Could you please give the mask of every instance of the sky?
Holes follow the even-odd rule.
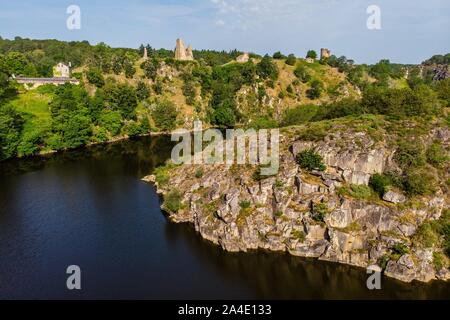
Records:
[[[234,49],[262,54],[280,51],[285,54],[293,53],[298,56],[304,56],[309,49],[329,48],[337,56],[344,55],[360,63],[374,63],[385,58],[397,63],[419,63],[435,54],[444,54],[450,52],[450,0],[184,0],[45,0],[0,0],[0,37],[11,39],[17,36],[34,39],[87,40],[93,44],[104,42],[113,47],[126,47],[137,48],[142,43],[149,43],[152,47],[174,49],[176,38],[182,38],[186,44],[192,44],[195,49],[229,50]],[[66,9],[71,5],[78,5],[81,11],[81,29],[69,30],[65,24],[69,16]],[[380,7],[381,29],[371,30],[367,27],[368,14],[367,8],[372,5]]]

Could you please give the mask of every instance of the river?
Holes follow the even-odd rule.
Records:
[[[286,254],[258,251],[247,253],[228,253],[201,239],[191,225],[170,223],[159,208],[160,202],[154,187],[139,180],[169,158],[172,145],[168,137],[145,137],[139,139],[98,146],[41,157],[17,160],[0,163],[0,299],[7,299],[215,299],[380,299],[448,299],[450,295],[450,284],[437,281],[427,284],[416,283],[408,284],[386,278],[382,278],[382,289],[373,291],[366,289],[366,270],[343,265],[290,256]],[[81,290],[67,290],[66,285],[68,265],[78,265],[81,269]]]

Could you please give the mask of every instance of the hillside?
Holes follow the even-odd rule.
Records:
[[[420,66],[401,66],[383,60],[373,66],[357,65],[350,59],[332,56],[321,60],[310,60],[276,53],[273,57],[250,54],[249,62],[239,63],[234,60],[241,53],[236,50],[230,52],[194,51],[195,61],[177,61],[173,59],[173,52],[163,49],[156,50],[147,45],[148,59],[142,59],[143,45],[140,49],[112,48],[102,43],[94,46],[86,42],[65,42],[54,40],[33,40],[25,39],[5,40],[0,38],[0,95],[1,115],[0,139],[2,146],[0,159],[49,152],[161,131],[168,131],[178,127],[191,128],[194,120],[199,119],[207,125],[219,127],[249,127],[262,128],[284,126],[356,114],[372,113],[399,116],[419,115],[424,108],[426,114],[442,112],[448,104],[448,80],[436,81],[425,72],[418,72]],[[80,86],[66,84],[60,87],[46,85],[30,91],[9,78],[13,76],[49,77],[53,66],[59,62],[72,63],[72,76],[80,80]],[[411,110],[398,107],[404,104],[412,104]],[[396,114],[400,109],[409,114]]]

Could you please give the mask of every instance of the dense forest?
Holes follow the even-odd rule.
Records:
[[[159,131],[168,131],[181,126],[188,127],[196,118],[217,127],[233,127],[237,126],[263,128],[295,125],[345,117],[356,117],[369,114],[381,115],[389,119],[441,119],[449,124],[448,110],[450,99],[450,80],[433,81],[433,69],[417,66],[406,66],[383,60],[373,65],[358,65],[344,56],[318,59],[316,51],[310,50],[305,56],[316,60],[310,64],[302,58],[277,52],[263,57],[253,54],[248,63],[236,63],[235,58],[242,53],[238,51],[220,52],[210,50],[194,51],[195,61],[174,61],[172,50],[156,49],[147,44],[148,60],[143,59],[144,44],[139,49],[112,48],[103,43],[92,45],[87,42],[66,42],[54,40],[34,40],[17,38],[10,40],[0,39],[0,160],[15,157],[66,149]],[[60,86],[46,85],[29,91],[13,80],[12,76],[52,77],[52,67],[59,62],[71,63],[73,77],[80,79],[80,86],[67,84]],[[442,56],[434,56],[423,65],[438,64],[448,66],[449,54]]]

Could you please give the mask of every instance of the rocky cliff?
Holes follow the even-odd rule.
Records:
[[[365,268],[370,265],[379,265],[387,276],[408,282],[415,280],[427,282],[433,279],[450,279],[447,261],[443,266],[434,262],[435,254],[442,251],[440,247],[421,245],[413,239],[422,223],[439,220],[449,207],[448,193],[440,187],[433,195],[410,198],[393,188],[381,198],[374,196],[360,197],[351,187],[367,190],[370,177],[374,174],[398,169],[394,159],[395,150],[390,144],[388,135],[378,141],[368,132],[336,127],[330,127],[326,135],[319,141],[307,141],[299,137],[295,128],[283,130],[281,140],[280,169],[276,176],[255,178],[256,167],[234,165],[170,166],[167,183],[157,183],[158,191],[165,197],[174,190],[180,193],[182,206],[175,212],[166,209],[172,222],[191,222],[202,237],[219,245],[227,251],[246,251],[260,248],[275,251],[286,251],[293,255],[348,264]],[[312,149],[321,155],[326,166],[326,171],[307,171],[298,165],[295,157],[300,151]],[[430,131],[424,139],[430,141],[439,138],[448,148],[450,133],[447,128]]]

